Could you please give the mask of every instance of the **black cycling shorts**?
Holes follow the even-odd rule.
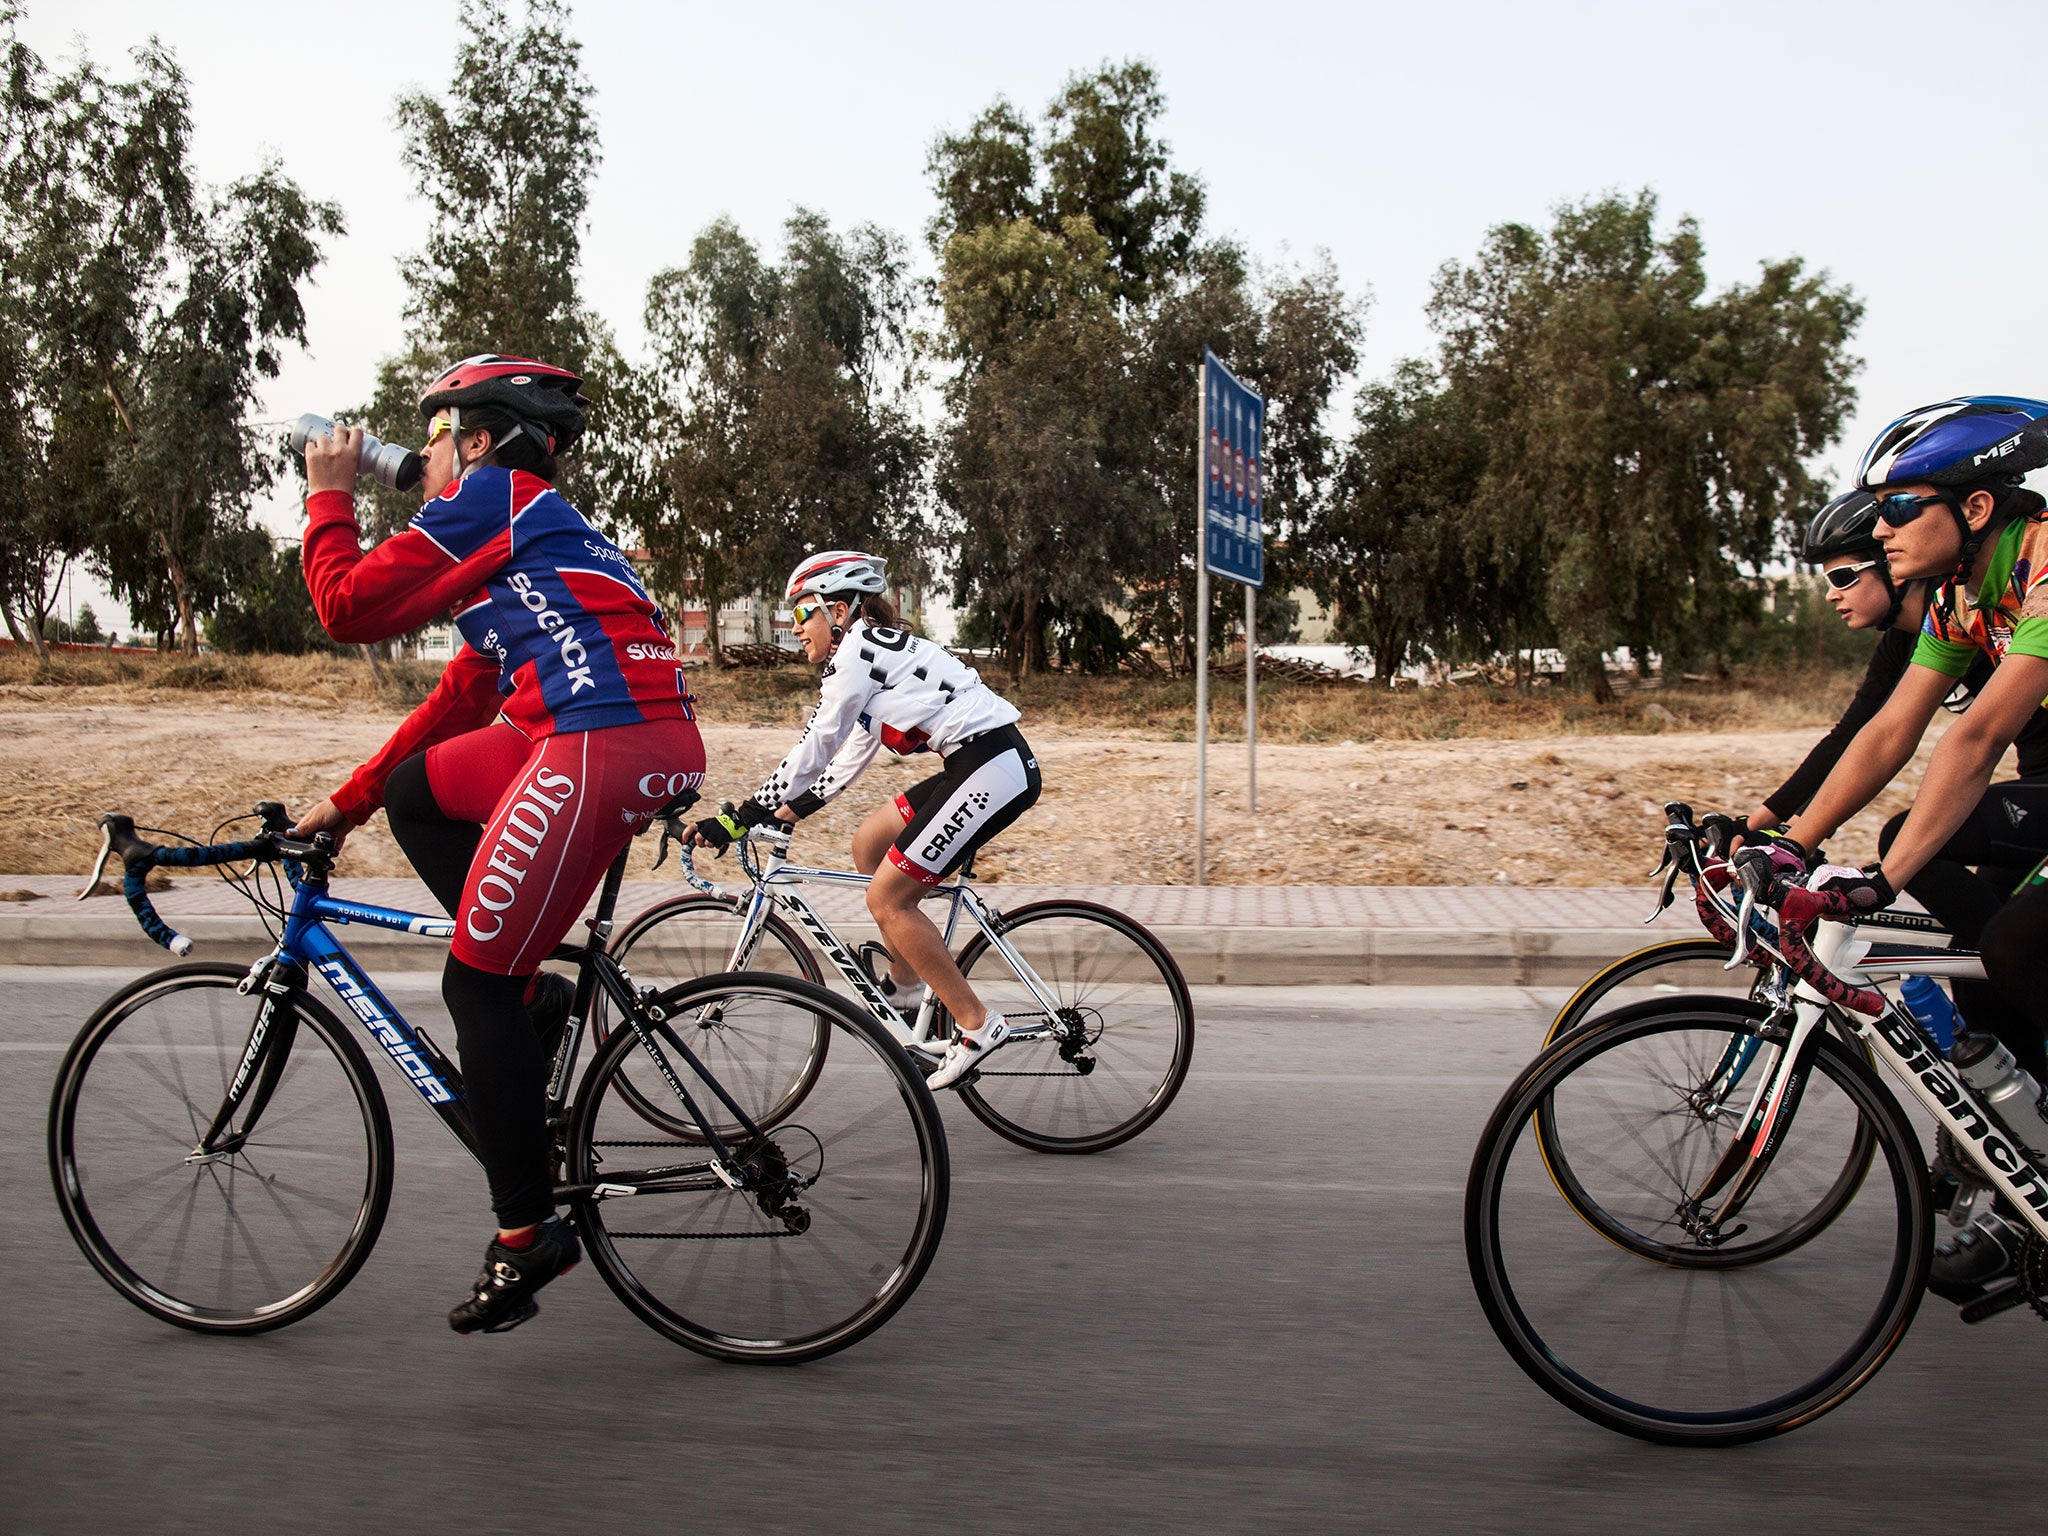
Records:
[[[956,746],[945,758],[942,773],[913,785],[895,798],[907,825],[888,853],[889,862],[926,885],[935,885],[1033,805],[1041,792],[1041,778],[1034,754],[1014,724],[992,729]]]

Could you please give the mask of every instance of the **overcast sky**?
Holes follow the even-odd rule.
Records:
[[[1207,183],[1210,222],[1268,261],[1329,250],[1349,291],[1371,294],[1366,373],[1431,346],[1421,309],[1438,264],[1471,256],[1491,224],[1543,220],[1556,203],[1609,189],[1655,188],[1667,218],[1698,218],[1716,284],[1752,280],[1759,262],[1795,253],[1851,285],[1865,301],[1860,408],[1826,466],[1840,476],[1878,426],[1911,406],[1959,392],[2045,394],[2042,181],[2034,166],[2048,6],[1995,1],[1939,11],[1920,3],[1510,4],[1129,4],[712,6],[585,0],[576,16],[605,153],[584,248],[585,293],[632,351],[647,278],[684,258],[693,235],[721,213],[769,244],[793,204],[819,208],[837,225],[873,220],[920,242],[932,205],[923,166],[935,134],[963,127],[998,94],[1035,113],[1071,71],[1136,56],[1155,65],[1170,103],[1162,129],[1177,163]],[[453,0],[298,8],[220,0],[30,0],[24,35],[53,64],[83,45],[107,68],[154,30],[191,76],[195,161],[206,178],[227,182],[273,151],[312,193],[341,203],[349,221],[310,293],[310,344],[268,392],[267,415],[333,410],[368,398],[376,362],[400,342],[398,255],[420,244],[427,214],[401,167],[391,105],[401,89],[439,85],[458,41]]]

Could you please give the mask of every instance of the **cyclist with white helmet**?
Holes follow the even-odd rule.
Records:
[[[1936,710],[1979,655],[1995,668],[1973,705],[1939,741],[1911,810],[1881,861],[1860,871],[1830,871],[1822,881],[1859,909],[1882,908],[1947,849],[1972,817],[2006,748],[2032,721],[2048,692],[2048,505],[2021,482],[2023,474],[2048,462],[2047,402],[2004,396],[1951,399],[1907,414],[1884,429],[1863,456],[1857,483],[1877,499],[1878,531],[1892,580],[1938,580],[1911,663],[1883,707],[1855,738],[1812,801],[1787,827],[1792,852],[1815,848],[1884,789],[1910,760]],[[1988,981],[2005,1008],[1995,1020],[1965,1016],[1966,1024],[1996,1034],[2023,1067],[2042,1079],[2048,1013],[2048,886],[2031,886],[1996,911],[1983,926],[1980,946]],[[2019,1229],[1994,1210],[1937,1248],[1929,1287],[1949,1299],[1968,1300],[2014,1265],[2022,1241]]]
[[[884,748],[901,755],[934,752],[943,768],[873,812],[853,834],[855,867],[872,877],[866,900],[893,963],[888,988],[905,1011],[918,1005],[924,983],[936,991],[961,1032],[928,1082],[936,1089],[954,1085],[1008,1037],[1008,1025],[980,1002],[959,971],[938,929],[919,909],[928,891],[1037,801],[1042,783],[1035,755],[1017,727],[1020,711],[981,682],[977,673],[941,647],[906,631],[887,596],[884,561],[861,551],[833,550],[807,556],[793,571],[784,590],[806,658],[822,665],[821,698],[798,742],[754,795],[734,810],[696,823],[690,839],[721,851],[748,829],[776,819],[792,824],[819,809],[847,788]]]
[[[555,490],[556,461],[585,427],[578,377],[532,359],[485,354],[460,361],[429,385],[419,405],[428,426],[421,508],[408,527],[364,552],[354,507],[361,429],[342,429],[308,444],[303,568],[319,620],[337,640],[372,642],[403,634],[451,613],[464,641],[433,692],[378,753],[299,823],[300,835],[326,830],[338,841],[382,806],[398,843],[457,925],[441,988],[456,1029],[466,1103],[499,1227],[473,1291],[449,1316],[456,1332],[504,1331],[536,1315],[535,1293],[581,1258],[577,1236],[555,1212],[552,1139],[544,1117],[549,1060],[567,1022],[574,986],[538,969],[570,927],[615,855],[680,792],[700,784],[705,760],[688,689],[665,620],[624,555]]]

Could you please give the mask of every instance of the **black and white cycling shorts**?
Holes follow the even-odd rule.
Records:
[[[888,853],[889,862],[926,885],[937,885],[975,851],[1016,820],[1040,796],[1041,778],[1034,754],[1014,724],[994,728],[956,746],[945,758],[942,773],[915,784],[895,798],[907,825]]]

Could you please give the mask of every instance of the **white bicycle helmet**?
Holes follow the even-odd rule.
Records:
[[[885,563],[881,558],[859,551],[836,550],[813,553],[799,562],[788,578],[783,601],[792,602],[806,592],[823,598],[856,601],[862,596],[886,590]]]

